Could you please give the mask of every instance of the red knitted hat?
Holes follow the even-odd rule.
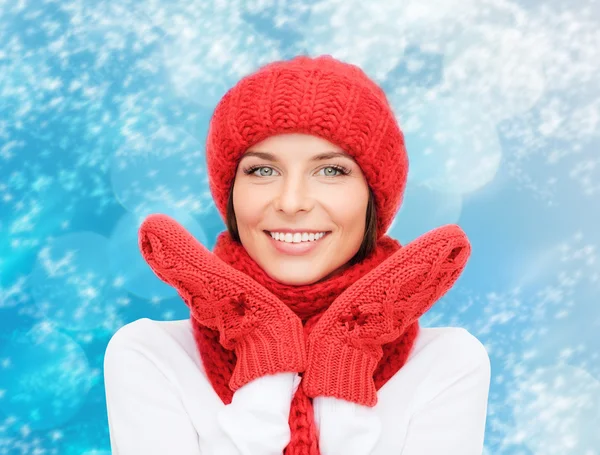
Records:
[[[239,160],[249,147],[273,135],[288,133],[304,133],[321,137],[337,145],[353,157],[361,168],[375,197],[377,217],[377,238],[385,234],[398,210],[403,197],[408,171],[408,160],[403,135],[382,89],[357,66],[339,61],[327,54],[319,57],[297,56],[290,60],[270,63],[242,79],[224,95],[216,107],[209,125],[206,149],[209,183],[216,206],[225,221],[227,203]]]

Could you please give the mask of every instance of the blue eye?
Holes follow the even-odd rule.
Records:
[[[273,176],[273,172],[277,172],[273,168],[266,166],[255,165],[245,169],[243,171],[245,175],[253,175],[259,177],[268,177]],[[351,172],[351,170],[343,166],[339,165],[332,165],[321,168],[320,171],[329,169],[333,169],[334,174],[330,172],[325,174],[326,177],[335,177],[341,175],[349,175]],[[265,169],[271,172],[269,173],[258,172],[260,174],[254,174],[258,171]]]
[[[266,166],[252,166],[252,167],[245,169],[244,170],[244,174],[249,175],[254,175],[257,170],[268,169],[266,170],[274,171],[274,169],[270,167]],[[261,172],[260,175],[255,175],[258,176],[262,176],[267,177],[272,176],[272,172],[269,174],[265,174]]]
[[[332,177],[338,175],[347,175],[349,174],[349,170],[341,166],[328,166],[321,169],[322,170],[332,169],[334,172],[338,172],[339,173],[333,175],[325,173],[326,176],[330,176]]]

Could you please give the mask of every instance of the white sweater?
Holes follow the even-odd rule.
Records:
[[[256,379],[238,390],[229,405],[225,406],[208,381],[194,340],[190,319],[175,321],[156,321],[144,318],[125,325],[115,333],[107,346],[104,363],[105,385],[112,455],[254,455],[281,454],[291,438],[288,420],[292,396],[301,379],[296,373],[281,373]],[[439,455],[443,454],[482,455],[491,369],[489,357],[483,344],[465,329],[449,327],[421,328],[412,352],[404,366],[378,392],[378,404],[372,408],[328,397],[314,398],[314,411],[322,455]]]

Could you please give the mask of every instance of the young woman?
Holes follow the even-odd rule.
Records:
[[[447,225],[428,232],[405,246],[385,234],[401,204],[408,170],[404,138],[383,91],[357,67],[327,56],[298,58],[271,63],[239,81],[218,103],[210,123],[206,153],[211,194],[227,226],[210,253],[173,219],[159,214],[149,216],[140,227],[139,244],[144,258],[158,277],[175,288],[190,309],[191,318],[180,321],[155,321],[145,318],[124,326],[110,339],[105,358],[105,383],[112,453],[120,455],[277,454],[473,455],[482,453],[490,376],[490,360],[482,343],[462,327],[420,328],[418,319],[458,280],[470,254],[470,244],[459,226]]]

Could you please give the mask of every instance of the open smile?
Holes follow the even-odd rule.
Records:
[[[280,253],[290,255],[304,255],[316,250],[331,233],[331,231],[327,231],[321,238],[311,241],[305,241],[294,243],[290,243],[274,239],[268,231],[263,231],[274,248]]]

